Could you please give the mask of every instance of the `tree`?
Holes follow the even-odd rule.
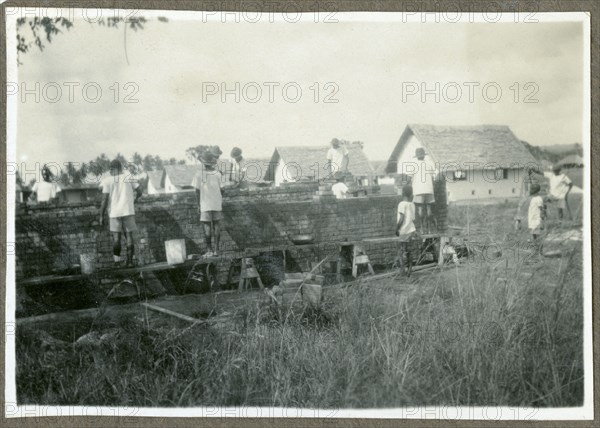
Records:
[[[100,175],[109,170],[110,162],[106,154],[102,153],[101,155],[96,157],[95,160],[91,161],[88,166],[89,171],[96,175]]]
[[[143,159],[143,168],[146,172],[147,171],[153,170],[155,165],[153,156],[149,155],[146,155]]]
[[[29,18],[17,18],[17,63],[21,64],[19,55],[29,53],[31,46],[37,46],[41,52],[45,47],[44,42],[51,43],[55,35],[62,34],[64,29],[69,30],[74,26],[73,22],[66,18],[60,17],[56,18],[42,17],[35,17]],[[124,39],[126,42],[126,36],[127,28],[136,31],[143,28],[148,20],[142,16],[125,17],[115,16],[106,18],[101,17],[93,22],[99,26],[118,29],[120,23],[125,23],[124,27]],[[158,21],[165,23],[169,20],[164,17],[158,17]],[[124,43],[127,63],[129,63],[127,56],[126,43]]]
[[[143,164],[143,159],[141,155],[137,152],[135,152],[132,157],[132,161],[135,165],[140,166],[144,165]]]
[[[218,146],[200,145],[189,147],[186,151],[186,155],[190,160],[197,161],[199,160],[203,153],[207,151],[217,158],[222,154],[221,150]]]
[[[154,164],[155,170],[159,170],[163,169],[164,165],[164,163],[160,156],[156,155],[154,158]]]
[[[128,163],[129,163],[125,157],[120,153],[117,153],[115,160],[119,161],[121,165],[124,169],[127,169],[128,167]]]

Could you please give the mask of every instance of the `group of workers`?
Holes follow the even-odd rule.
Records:
[[[103,198],[100,213],[100,221],[102,225],[105,214],[106,206],[110,206],[109,215],[109,227],[113,237],[113,253],[114,261],[117,266],[121,266],[121,233],[126,233],[127,251],[126,262],[125,266],[129,267],[133,266],[133,256],[134,252],[133,233],[136,229],[133,204],[142,193],[139,185],[136,180],[127,175],[122,175],[122,164],[116,160],[111,162],[110,169],[110,175],[103,180],[101,185],[103,194]],[[199,219],[203,228],[207,250],[204,257],[217,257],[219,253],[220,231],[220,223],[223,218],[222,205],[222,196],[225,180],[222,173],[217,167],[218,160],[222,152],[218,146],[211,146],[198,155],[200,166],[192,182],[197,198]],[[242,150],[236,147],[231,152],[231,168],[227,173],[231,187],[239,186],[243,179],[245,172],[243,165]]]
[[[103,192],[99,215],[99,225],[104,225],[107,211],[109,230],[112,236],[114,262],[116,267],[123,266],[121,241],[124,234],[126,243],[125,267],[133,267],[135,250],[133,235],[137,229],[134,204],[142,194],[142,188],[137,179],[128,172],[120,161],[116,159],[110,162],[108,175],[102,179],[99,186]],[[197,196],[198,210],[208,249],[204,256],[219,256],[220,222],[223,218],[222,207],[222,191],[227,182],[230,187],[239,186],[243,181],[245,173],[244,162],[241,149],[235,147],[231,152],[231,160],[226,179],[216,165],[222,152],[218,146],[211,146],[199,155],[200,165],[192,183]],[[48,167],[44,166],[41,172],[42,180],[34,184],[32,190],[38,202],[54,202],[61,189]]]
[[[431,204],[435,201],[432,183],[429,178],[425,180],[417,177],[433,177],[436,173],[431,164],[423,163],[417,163],[417,175],[412,178],[411,184],[404,185],[402,189],[402,199],[397,207],[397,217],[396,236],[400,237],[402,257],[406,260],[410,260],[411,256],[410,251],[411,243],[420,240],[414,221],[420,216],[421,234],[423,230],[423,225],[429,223]],[[527,226],[531,237],[531,241],[537,248],[536,254],[541,254],[541,237],[546,233],[546,203],[556,203],[558,220],[563,221],[565,209],[567,211],[569,219],[573,219],[568,200],[568,196],[574,186],[571,179],[562,172],[562,168],[556,164],[553,168],[553,174],[549,179],[549,192],[545,198],[540,195],[541,185],[532,181],[529,186],[529,197],[523,197],[517,210],[516,223],[516,229],[520,230],[521,213],[528,201],[527,216]],[[416,157],[418,161],[424,161],[424,149],[416,148]],[[421,215],[426,212],[425,218]]]
[[[223,218],[222,205],[222,193],[225,186],[238,186],[243,182],[245,173],[244,161],[241,148],[235,147],[231,152],[231,166],[225,178],[222,172],[216,167],[222,151],[217,146],[210,146],[198,156],[200,164],[192,183],[197,196],[199,219],[203,228],[207,250],[205,256],[219,256],[220,223]],[[99,183],[103,194],[98,224],[105,224],[105,215],[108,210],[109,227],[113,240],[113,255],[115,264],[121,267],[121,238],[124,233],[126,240],[126,253],[125,266],[133,266],[134,253],[135,249],[133,235],[136,229],[134,202],[142,195],[142,188],[132,175],[124,173],[124,167],[119,160],[113,160],[110,164],[110,173]],[[437,172],[434,164],[426,155],[425,149],[420,147],[415,150],[415,159],[411,183],[402,187],[402,199],[397,208],[397,220],[396,233],[402,243],[414,240],[417,235],[415,221],[418,220],[421,234],[430,233],[432,225],[437,230],[436,221],[432,214],[432,206],[435,202],[434,191],[434,182]],[[571,218],[567,197],[573,186],[572,182],[558,166],[553,168],[554,174],[550,179],[550,188],[549,195],[545,200],[539,195],[540,185],[532,182],[529,191],[528,226],[533,240],[537,240],[543,231],[546,214],[546,201],[557,202],[558,216],[562,220],[565,208]],[[349,189],[344,182],[348,170],[349,158],[348,149],[335,138],[327,154],[327,167],[337,182],[331,187],[336,198],[346,198]],[[42,171],[42,180],[35,183],[32,190],[37,196],[38,202],[51,201],[61,190],[48,168],[44,167]]]
[[[564,212],[566,209],[570,221],[573,217],[568,200],[568,196],[574,186],[570,178],[562,172],[562,168],[558,165],[553,166],[553,174],[549,179],[549,190],[548,194],[545,198],[540,195],[541,187],[539,183],[531,183],[529,187],[529,205],[527,211],[528,227],[533,241],[538,243],[540,236],[545,233],[547,216],[546,209],[546,203],[556,203],[557,215],[560,222],[564,219]],[[516,218],[516,228],[520,230],[521,224],[520,223],[521,216],[520,212],[528,199],[523,199],[519,206]]]

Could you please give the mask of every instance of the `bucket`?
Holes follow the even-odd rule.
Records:
[[[81,272],[84,274],[91,274],[95,272],[96,265],[95,260],[96,262],[96,258],[95,254],[91,254],[90,253],[86,254],[81,254],[80,256],[80,260]]]
[[[186,259],[186,248],[184,239],[177,239],[165,241],[165,247],[167,259],[167,263],[170,265],[179,264],[183,263]]]

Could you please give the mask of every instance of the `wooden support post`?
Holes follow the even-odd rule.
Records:
[[[244,290],[250,282],[252,278],[256,279],[261,290],[264,290],[264,286],[258,272],[254,266],[251,258],[247,258],[243,257],[242,260],[242,267],[240,275],[239,285],[238,287],[239,291]]]
[[[444,264],[444,249],[445,247],[448,243],[449,239],[445,236],[441,236],[439,239],[439,244],[438,265],[440,265],[440,266]]]
[[[343,257],[341,248],[340,246],[340,251],[337,258],[336,263],[336,282],[342,282],[343,278],[342,277],[342,269]]]
[[[367,265],[368,270],[371,275],[375,274],[369,259],[368,255],[364,252],[360,246],[354,244],[353,251],[352,274],[355,279],[358,275],[358,265]]]
[[[241,291],[243,290],[245,283],[244,273],[246,268],[245,258],[243,257],[242,256],[241,263],[241,269],[239,279],[239,283],[238,290]]]

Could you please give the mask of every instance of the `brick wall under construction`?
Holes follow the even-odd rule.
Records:
[[[266,252],[271,247],[292,246],[290,235],[311,234],[316,244],[341,242],[394,236],[396,213],[399,196],[378,194],[340,200],[329,197],[315,198],[316,184],[298,184],[286,187],[227,191],[223,205],[224,218],[221,239],[221,249],[224,259],[239,257],[249,248],[259,248]],[[98,228],[99,202],[84,203],[54,206],[19,207],[16,216],[16,278],[46,275],[79,263],[81,254],[95,255],[97,268],[112,267],[112,244],[108,226]],[[145,240],[144,256],[146,263],[166,261],[164,241],[172,239],[186,239],[187,254],[202,254],[205,250],[202,228],[199,219],[195,195],[189,192],[185,193],[145,196],[136,203],[136,220],[138,227],[135,237],[138,249],[140,240]],[[374,263],[389,259],[386,251],[374,251]],[[221,271],[226,272],[228,266],[221,266]]]

